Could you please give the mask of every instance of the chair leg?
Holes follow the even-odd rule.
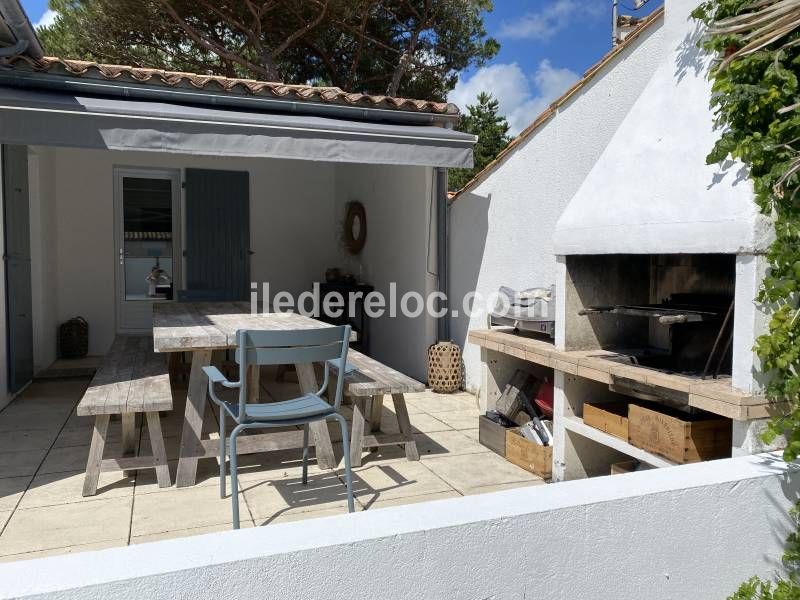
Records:
[[[307,422],[303,428],[303,451],[302,474],[302,484],[307,486],[308,478],[308,469],[309,447],[309,426]]]
[[[233,529],[237,531],[240,527],[238,488],[238,482],[237,445],[237,438],[240,432],[243,428],[242,425],[237,425],[233,430],[230,437],[230,451],[231,491]]]
[[[220,407],[219,412],[220,416],[219,421],[219,458],[220,498],[224,500],[226,493],[226,455],[225,451],[226,441],[225,423],[226,419],[225,410]]]
[[[352,472],[351,465],[348,433],[346,419],[341,415],[337,413],[332,415],[339,423],[341,429],[343,448],[343,455],[345,466],[345,476],[348,500],[348,512],[352,513],[355,511],[352,484]]]

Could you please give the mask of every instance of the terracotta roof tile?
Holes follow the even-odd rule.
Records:
[[[5,59],[4,64],[16,69],[95,79],[131,82],[170,87],[190,87],[202,90],[331,104],[345,105],[454,116],[459,114],[458,107],[452,103],[438,102],[345,92],[337,87],[297,85],[174,71],[125,65],[115,65],[53,57],[46,57],[36,60],[22,54]]]
[[[501,164],[504,159],[518,146],[528,138],[555,114],[557,110],[575,94],[588,84],[593,78],[625,48],[635,40],[654,23],[664,16],[664,7],[663,5],[649,15],[619,43],[615,46],[596,63],[586,71],[582,77],[547,108],[527,127],[515,137],[495,159],[489,163],[465,185],[450,196],[450,201],[455,201],[463,193],[482,181]]]

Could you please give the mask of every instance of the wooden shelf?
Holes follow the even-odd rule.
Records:
[[[636,447],[621,439],[594,428],[585,424],[582,418],[574,416],[567,417],[559,417],[563,420],[564,428],[570,431],[627,455],[639,461],[658,468],[675,466],[678,464],[671,461]]]

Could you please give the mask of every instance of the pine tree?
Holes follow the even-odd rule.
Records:
[[[467,106],[468,114],[463,117],[457,130],[478,136],[478,140],[474,148],[474,167],[470,169],[450,169],[449,174],[449,188],[452,192],[462,188],[503,150],[512,139],[508,136],[509,126],[505,116],[499,114],[499,103],[490,93],[482,92],[477,97],[477,104]]]

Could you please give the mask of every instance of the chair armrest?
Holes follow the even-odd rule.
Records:
[[[213,366],[206,366],[201,368],[209,380],[210,384],[219,384],[229,388],[237,388],[241,386],[240,382],[231,382],[221,373],[217,367]]]
[[[341,359],[330,359],[328,361],[329,365],[337,369],[338,375],[346,375],[351,373],[356,370],[355,366],[349,362],[345,362],[345,367],[343,370],[341,367]]]

